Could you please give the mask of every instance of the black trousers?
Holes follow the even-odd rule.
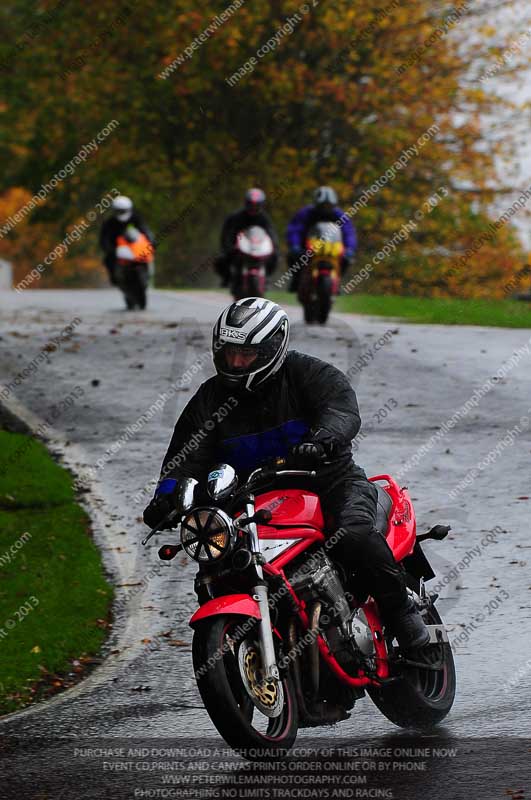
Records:
[[[116,257],[114,253],[109,253],[104,256],[103,262],[108,272],[109,278],[112,285],[117,285],[116,272]]]
[[[330,555],[343,565],[347,573],[360,575],[361,581],[377,602],[383,617],[388,619],[407,604],[407,595],[403,570],[396,562],[392,552],[385,539],[375,528],[377,501],[377,490],[359,467],[355,467],[354,474],[342,480],[327,491],[324,487],[320,494],[323,511],[329,521],[328,528],[331,535],[340,531],[341,535],[337,542],[330,548]]]

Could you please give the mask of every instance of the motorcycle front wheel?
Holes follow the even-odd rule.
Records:
[[[320,324],[326,324],[332,305],[332,281],[330,275],[319,275],[317,287],[318,301],[318,320]]]
[[[249,622],[240,617],[219,616],[201,623],[194,632],[192,649],[194,669],[199,691],[211,720],[222,737],[231,747],[250,760],[262,760],[283,757],[293,745],[298,731],[298,710],[293,684],[288,673],[284,674],[279,681],[263,680],[260,651],[256,626],[249,630]]]
[[[255,275],[250,275],[248,278],[247,292],[246,296],[253,297],[261,297],[263,293],[260,278]]]
[[[441,722],[448,714],[454,702],[456,687],[456,674],[451,645],[447,642],[437,645],[430,645],[422,651],[428,667],[441,665],[439,669],[424,669],[416,667],[403,667],[402,679],[382,688],[371,687],[367,690],[374,703],[385,716],[396,725],[403,728],[424,729],[430,728]],[[442,620],[433,605],[424,617],[426,624],[441,624]]]

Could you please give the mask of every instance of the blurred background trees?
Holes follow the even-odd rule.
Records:
[[[158,285],[208,285],[223,216],[240,204],[245,187],[258,184],[269,194],[272,217],[282,232],[292,212],[310,200],[313,187],[324,182],[335,186],[346,209],[435,123],[440,132],[353,217],[360,239],[359,267],[372,257],[441,185],[450,193],[400,246],[375,269],[367,285],[368,290],[409,294],[503,297],[503,288],[523,263],[522,247],[512,225],[507,224],[457,271],[454,264],[497,217],[492,202],[503,197],[502,208],[509,207],[526,185],[503,186],[495,165],[513,156],[510,118],[530,113],[502,100],[482,78],[525,27],[525,8],[519,12],[518,26],[492,27],[493,11],[508,2],[457,3],[454,7],[432,0],[335,0],[309,0],[306,14],[298,1],[248,0],[166,78],[161,74],[230,3],[203,0],[200,8],[189,0],[166,2],[53,0],[41,3],[6,0],[1,9],[0,73],[4,90],[0,107],[0,227],[113,118],[121,124],[71,176],[67,176],[29,217],[0,239],[0,256],[13,260],[20,280],[114,187],[131,197],[159,238]],[[33,285],[93,285],[102,276],[97,248],[98,216],[84,236]],[[301,20],[252,71],[232,86],[226,81],[297,13]],[[515,59],[502,66],[500,72],[515,70]]]

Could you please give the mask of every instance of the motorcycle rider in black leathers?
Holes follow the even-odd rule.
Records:
[[[153,246],[154,238],[152,233],[134,207],[131,199],[122,195],[113,198],[112,205],[113,214],[103,222],[100,232],[99,243],[104,255],[103,261],[109,274],[110,283],[117,285],[116,266],[116,242],[119,237],[124,235],[128,226],[132,225],[144,234]]]
[[[222,286],[227,286],[229,282],[230,268],[234,253],[234,249],[238,233],[252,226],[262,227],[272,239],[274,249],[266,265],[267,276],[272,274],[276,268],[278,259],[278,250],[279,246],[277,234],[271,219],[264,209],[266,198],[265,192],[258,188],[250,188],[245,195],[243,208],[229,215],[224,221],[221,234],[221,255],[216,258],[214,264],[215,269],[222,279]]]
[[[385,539],[376,529],[377,491],[364,472],[352,459],[351,444],[361,425],[356,395],[344,374],[337,368],[317,358],[295,351],[288,351],[289,321],[285,311],[268,299],[246,298],[234,303],[224,310],[213,329],[213,352],[217,375],[204,382],[189,402],[177,422],[162,468],[161,478],[154,498],[144,512],[145,524],[155,528],[173,508],[172,494],[179,480],[188,476],[203,481],[214,463],[224,462],[233,466],[243,480],[258,466],[276,457],[290,457],[306,468],[326,460],[320,483],[311,486],[319,495],[327,524],[324,532],[329,536],[341,528],[341,535],[330,553],[347,568],[347,572],[361,574],[367,590],[376,600],[385,623],[397,638],[402,649],[415,649],[428,643],[429,635],[423,620],[407,593],[403,573]],[[216,411],[230,399],[235,409],[215,424]]]

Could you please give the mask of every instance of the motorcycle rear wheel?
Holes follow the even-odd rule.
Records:
[[[262,695],[260,682],[255,683],[257,702],[253,701],[249,689],[253,684],[244,673],[244,669],[251,670],[251,676],[260,676],[259,653],[255,631],[246,631],[242,637],[241,630],[246,627],[242,617],[219,616],[202,623],[194,632],[192,649],[194,668],[199,691],[211,720],[220,734],[229,745],[249,760],[262,760],[283,757],[293,745],[298,731],[298,710],[294,688],[289,673],[283,676],[272,691],[270,682],[264,684],[267,690]],[[267,710],[276,716],[265,715],[259,707],[261,696],[271,707]],[[243,658],[239,648],[245,648]]]
[[[426,650],[433,654],[434,663],[442,662],[442,668],[435,671],[411,667],[405,668],[401,679],[390,685],[382,688],[367,688],[368,693],[374,703],[387,718],[396,725],[403,728],[424,729],[430,728],[438,724],[447,716],[454,702],[456,687],[456,677],[454,660],[450,644],[446,642],[436,646],[430,646]],[[441,624],[442,621],[436,609],[431,606],[425,618],[426,624]]]

